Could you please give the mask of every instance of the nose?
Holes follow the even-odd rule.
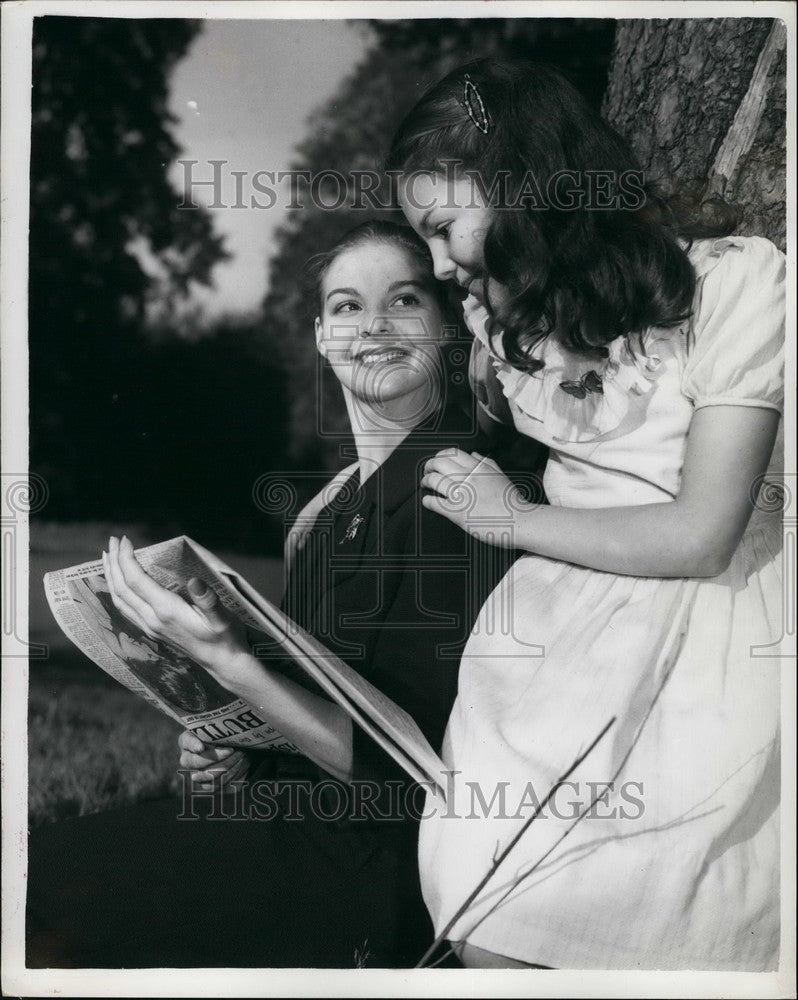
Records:
[[[361,337],[385,335],[391,335],[395,329],[391,318],[385,315],[376,315],[370,324],[361,328]]]
[[[446,246],[437,241],[431,241],[434,245],[430,245],[430,250],[433,261],[433,269],[435,276],[438,280],[448,280],[454,278],[456,266],[449,256]]]

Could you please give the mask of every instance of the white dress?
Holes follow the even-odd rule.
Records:
[[[454,770],[446,810],[431,800],[421,826],[419,853],[424,896],[439,933],[558,778],[563,775],[612,717],[616,723],[523,835],[482,892],[446,936],[525,962],[568,969],[766,970],[777,966],[779,948],[779,652],[782,625],[782,528],[778,488],[764,484],[754,514],[727,571],[712,579],[656,579],[613,575],[529,554],[519,559],[484,606],[463,654],[458,693],[444,744],[444,760]],[[539,349],[546,363],[543,371],[531,376],[514,369],[492,351],[484,329],[485,313],[472,301],[468,312],[477,350],[491,360],[517,429],[550,446],[544,486],[551,504],[588,509],[669,501],[678,495],[687,432],[694,409],[714,405],[756,406],[780,411],[783,403],[784,257],[769,241],[757,237],[697,241],[689,252],[699,278],[692,320],[678,329],[650,329],[632,342],[614,341],[607,361],[564,355],[552,340]],[[782,483],[783,445],[776,443],[767,482]],[[586,807],[606,783],[612,783],[607,799],[574,826],[580,807]],[[573,394],[560,384],[594,386]],[[602,379],[581,381],[591,369]]]

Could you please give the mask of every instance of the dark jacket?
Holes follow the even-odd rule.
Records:
[[[480,608],[509,566],[515,554],[481,543],[446,518],[421,506],[423,463],[444,447],[456,446],[470,452],[485,444],[465,414],[455,410],[436,426],[432,420],[413,431],[360,487],[357,472],[332,503],[322,510],[290,575],[283,605],[287,613],[411,715],[435,750],[439,751],[456,692],[460,656]],[[354,728],[354,778],[404,777],[403,773],[356,724]]]

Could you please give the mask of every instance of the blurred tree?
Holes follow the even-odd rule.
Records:
[[[216,320],[199,340],[192,342],[174,335],[170,328],[157,332],[146,360],[146,399],[137,409],[137,427],[140,443],[133,452],[140,464],[136,493],[125,498],[119,515],[136,521],[144,510],[149,521],[157,523],[164,537],[186,533],[206,545],[257,553],[281,553],[283,538],[280,519],[266,517],[253,496],[253,488],[261,475],[285,467],[284,438],[286,403],[283,374],[278,366],[258,361],[263,328],[259,316],[233,315]]]
[[[670,187],[708,183],[708,193],[721,194],[742,209],[741,233],[767,236],[784,250],[786,235],[785,197],[786,31],[783,22],[762,18],[710,18],[704,19],[630,20],[619,23],[604,110],[610,121],[629,138],[646,171]]]
[[[380,168],[391,138],[400,121],[428,86],[461,63],[483,56],[539,58],[553,64],[565,72],[597,108],[605,89],[615,22],[609,19],[471,19],[370,21],[375,42],[363,62],[310,121],[307,140],[299,147],[294,168],[311,172],[336,171],[350,180],[352,171]],[[351,183],[343,207],[327,210],[315,206],[300,183],[301,210],[296,210],[276,236],[276,248],[270,263],[270,290],[264,304],[264,325],[267,348],[284,358],[291,405],[289,436],[292,459],[306,466],[337,467],[346,463],[340,454],[340,443],[346,443],[347,421],[338,385],[317,359],[312,327],[318,303],[299,279],[308,257],[331,246],[346,230],[369,217],[393,213],[348,208],[354,199]],[[333,179],[318,189],[327,204],[335,204],[339,182]]]
[[[179,211],[177,198],[167,179],[167,165],[179,152],[171,131],[174,120],[167,109],[167,83],[172,66],[182,57],[199,29],[197,22],[175,19],[136,19],[46,16],[34,18],[30,214],[30,312],[31,468],[48,478],[51,498],[44,516],[78,519],[115,516],[134,509],[146,516],[136,505],[158,477],[162,456],[151,456],[144,426],[162,402],[153,396],[150,345],[144,330],[147,309],[156,301],[167,311],[186,295],[192,282],[210,284],[212,266],[226,255],[205,211]]]

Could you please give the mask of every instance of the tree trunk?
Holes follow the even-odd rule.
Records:
[[[740,234],[764,235],[785,250],[786,224],[785,207],[786,29],[782,21],[765,18],[727,18],[717,19],[619,20],[610,75],[603,111],[606,117],[630,142],[649,177],[672,187],[706,181],[710,192],[719,193],[741,209]]]

